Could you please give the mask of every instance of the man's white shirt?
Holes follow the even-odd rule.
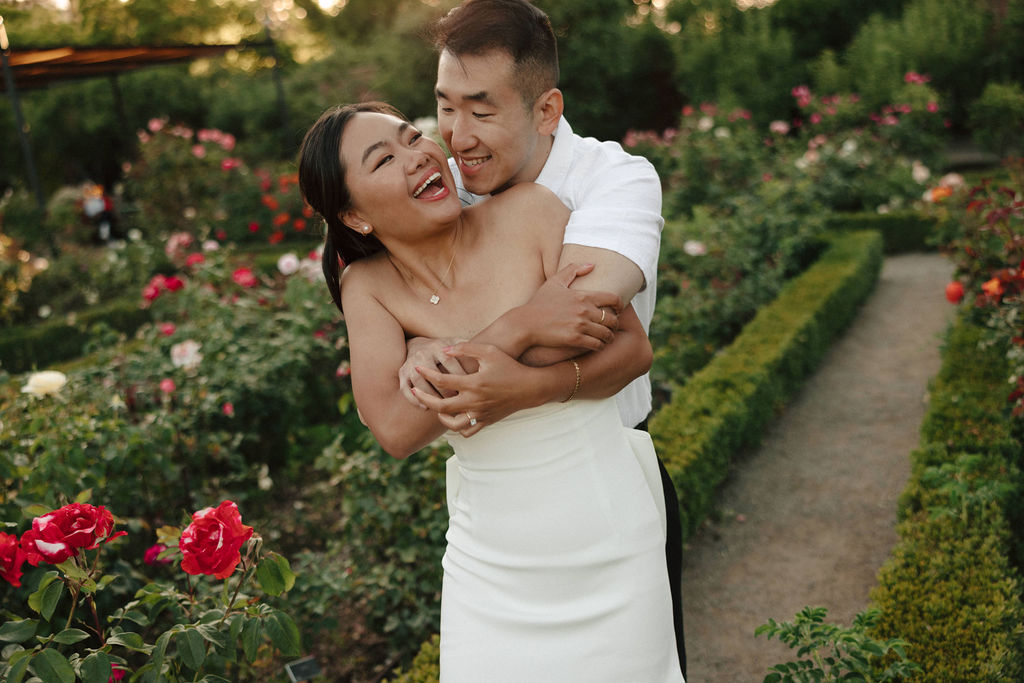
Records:
[[[633,298],[632,303],[645,332],[649,332],[656,299],[657,263],[664,220],[661,215],[662,196],[660,181],[652,164],[642,157],[627,154],[616,142],[604,142],[574,134],[567,120],[561,117],[548,158],[536,181],[556,194],[572,212],[566,228],[563,243],[608,249],[626,257],[640,268],[645,278],[645,287]],[[630,382],[616,397],[623,424],[632,428],[646,418],[652,407],[650,378],[646,374]],[[454,159],[449,159],[460,197],[465,205],[471,205],[487,198],[466,191]]]

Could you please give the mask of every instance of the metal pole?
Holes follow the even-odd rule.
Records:
[[[6,86],[14,114],[23,153],[29,184],[36,198],[37,204],[41,212],[45,212],[45,204],[40,187],[28,134],[28,128],[23,118],[13,76],[9,62],[9,43],[2,15],[0,17],[0,61],[2,65]]]
[[[265,21],[265,30],[273,61],[272,75],[274,80],[282,134],[284,135],[283,143],[288,144],[292,142],[291,138],[292,134],[289,124],[288,108],[286,102],[280,66],[280,60],[274,39],[271,35],[269,17]]]

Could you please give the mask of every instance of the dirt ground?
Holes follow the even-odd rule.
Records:
[[[916,447],[926,406],[929,381],[939,369],[941,335],[953,318],[954,308],[944,298],[944,288],[952,273],[952,264],[937,254],[910,254],[886,258],[878,285],[851,327],[826,356],[821,367],[772,427],[759,449],[740,458],[718,498],[718,520],[706,524],[684,550],[683,593],[689,683],[761,683],[769,666],[795,659],[795,652],[777,641],[754,636],[754,629],[769,618],[788,622],[806,605],[827,607],[829,622],[849,625],[854,615],[867,607],[877,572],[898,539],[894,529],[897,499],[909,476],[909,453]]]

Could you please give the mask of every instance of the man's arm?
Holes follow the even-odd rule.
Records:
[[[568,398],[605,398],[613,395],[634,378],[648,371],[653,357],[650,344],[640,322],[631,308],[627,307],[620,316],[621,326],[613,341],[600,352],[586,354],[575,359],[580,368],[581,384],[574,395],[575,368],[568,362],[537,368],[518,363],[493,345],[470,343],[457,344],[447,349],[447,354],[461,360],[470,359],[479,367],[476,372],[466,375],[447,374],[430,368],[417,368],[428,382],[449,398],[441,399],[434,395],[417,395],[418,400],[432,411],[439,413],[441,422],[447,427],[468,436],[516,411]],[[469,425],[469,415],[477,421],[474,425]]]

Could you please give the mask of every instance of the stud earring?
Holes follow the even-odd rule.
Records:
[[[363,234],[367,234],[371,231],[369,230],[371,229],[369,225],[363,224],[362,229]]]

